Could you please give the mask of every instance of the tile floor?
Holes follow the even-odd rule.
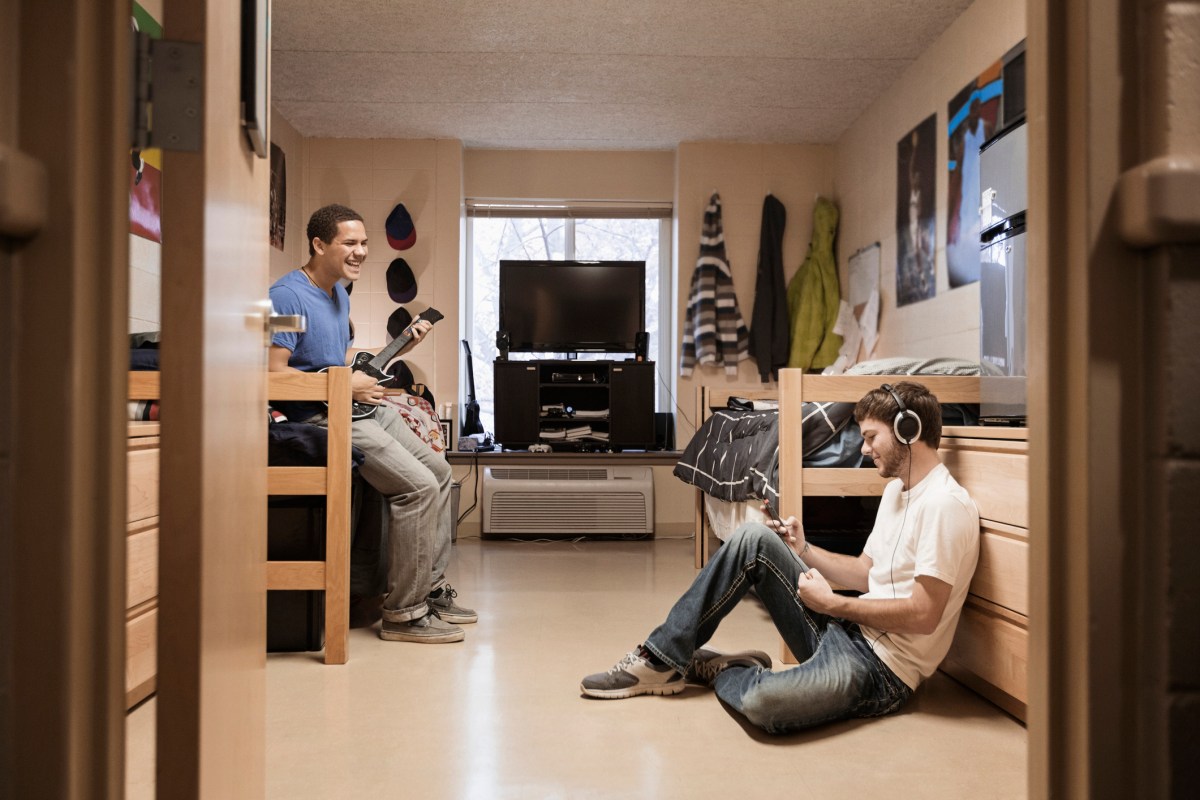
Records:
[[[827,798],[858,798],[892,792],[905,783],[907,796],[926,798],[1024,798],[1026,733],[1021,724],[941,674],[924,685],[904,712],[883,719],[841,723],[787,737],[770,737],[745,725],[709,691],[693,687],[678,696],[595,702],[578,694],[581,676],[608,668],[655,626],[694,575],[691,540],[515,542],[459,538],[450,575],[463,604],[478,608],[481,618],[461,644],[429,645],[383,642],[370,630],[352,631],[349,664],[325,667],[315,654],[277,654],[267,658],[267,797],[278,798],[658,798],[787,794]],[[759,648],[779,657],[778,638],[764,610],[750,598],[727,619],[712,643],[724,649]],[[129,798],[153,797],[153,700],[129,715]]]

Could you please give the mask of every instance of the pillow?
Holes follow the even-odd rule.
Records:
[[[923,358],[905,357],[887,358],[861,362],[847,369],[845,374],[852,375],[932,375],[977,376],[981,374],[980,362],[946,357]]]

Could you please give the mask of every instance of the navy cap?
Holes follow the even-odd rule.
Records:
[[[401,304],[410,302],[416,297],[418,289],[415,276],[411,268],[403,258],[397,258],[391,262],[386,272],[386,282],[388,294],[392,301]]]
[[[389,214],[385,223],[386,237],[391,247],[396,250],[404,250],[412,247],[416,239],[415,225],[410,214],[402,203],[398,203]]]

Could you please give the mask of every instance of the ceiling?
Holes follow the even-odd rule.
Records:
[[[672,149],[681,141],[730,141],[772,143],[833,143],[972,2],[966,0],[487,0],[273,0],[272,104],[305,137],[366,138],[454,138],[473,148],[587,149]]]

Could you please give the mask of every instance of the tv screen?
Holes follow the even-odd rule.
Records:
[[[636,335],[645,329],[645,261],[529,261],[501,260],[499,266],[499,329],[508,333],[511,352],[634,352],[636,345]]]

